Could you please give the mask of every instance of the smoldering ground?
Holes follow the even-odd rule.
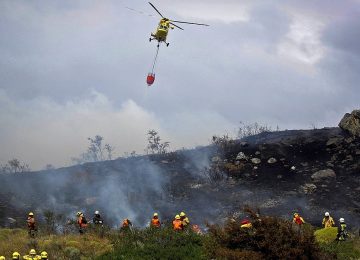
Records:
[[[170,222],[177,213],[185,211],[192,222],[204,226],[205,222],[214,223],[221,223],[228,217],[246,217],[242,210],[247,205],[254,208],[259,208],[260,213],[280,216],[290,220],[295,211],[300,212],[308,222],[320,226],[324,211],[329,211],[336,218],[343,217],[348,220],[351,226],[360,225],[358,215],[352,210],[357,200],[344,199],[348,190],[333,187],[336,194],[328,193],[324,198],[320,193],[309,196],[300,192],[299,188],[307,177],[298,173],[286,173],[283,166],[278,168],[264,164],[256,180],[247,178],[245,173],[238,180],[221,172],[222,178],[214,180],[208,170],[216,168],[213,161],[218,155],[232,161],[231,156],[220,154],[214,146],[210,146],[159,155],[140,156],[95,163],[91,163],[55,170],[18,174],[0,175],[0,179],[3,188],[0,192],[0,226],[6,226],[8,218],[15,218],[18,226],[25,225],[25,219],[29,211],[33,211],[39,220],[44,220],[44,211],[51,211],[64,216],[64,220],[75,219],[77,211],[83,211],[90,220],[95,210],[99,210],[109,226],[117,228],[125,217],[131,219],[135,226],[144,227],[148,224],[154,212],[158,212],[163,221]],[[249,153],[258,147],[250,145],[247,151],[242,147],[236,150],[235,155],[241,150]],[[279,170],[284,176],[282,180],[278,179]],[[277,138],[285,133],[272,134]],[[300,162],[304,159],[297,157]]]

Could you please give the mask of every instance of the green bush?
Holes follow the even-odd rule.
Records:
[[[320,244],[321,249],[325,252],[331,253],[336,255],[338,259],[348,260],[349,259],[360,259],[360,241],[358,238],[357,240],[341,241],[334,241],[330,243],[324,243]]]
[[[65,255],[69,258],[67,259],[74,260],[80,260],[80,258],[81,254],[79,249],[72,247],[66,247],[64,250]]]
[[[306,224],[300,229],[289,221],[274,217],[264,216],[257,217],[252,211],[248,210],[248,212],[251,216],[252,228],[242,228],[239,220],[232,219],[227,222],[223,228],[217,225],[210,226],[209,230],[215,241],[213,244],[208,245],[208,251],[211,252],[210,258],[233,259],[245,259],[249,255],[254,254],[248,258],[261,259],[335,259],[331,254],[323,253],[315,240],[312,227]]]
[[[316,241],[320,243],[329,243],[334,242],[337,236],[337,229],[336,227],[332,227],[330,228],[325,228],[317,230],[316,230],[314,234],[316,238]]]
[[[125,232],[112,237],[115,243],[114,252],[106,254],[97,259],[207,259],[205,254],[203,251],[203,237],[194,233],[185,231],[186,232],[175,232],[169,227],[167,227],[159,230],[155,229],[136,230],[135,228],[132,232]]]

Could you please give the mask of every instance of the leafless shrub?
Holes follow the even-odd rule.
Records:
[[[147,134],[148,136],[148,144],[146,150],[147,153],[156,154],[163,154],[167,153],[167,151],[170,145],[170,142],[161,142],[161,139],[157,131],[153,130],[149,130]]]

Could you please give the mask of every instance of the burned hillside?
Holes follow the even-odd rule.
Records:
[[[3,187],[0,193],[0,221],[2,226],[21,225],[28,211],[35,211],[39,217],[47,210],[61,214],[63,221],[73,217],[77,211],[82,210],[90,217],[95,210],[100,210],[111,226],[118,226],[122,218],[129,217],[138,226],[145,226],[153,212],[159,212],[164,220],[171,220],[176,212],[186,211],[194,223],[204,224],[206,220],[211,223],[222,221],[228,216],[239,217],[245,204],[257,209],[264,213],[280,216],[289,219],[294,211],[300,211],[307,221],[319,226],[324,211],[330,211],[335,218],[343,217],[347,219],[350,226],[360,225],[360,138],[342,127],[307,130],[299,130],[268,132],[238,140],[220,139],[216,144],[191,150],[185,150],[159,155],[139,156],[102,162],[85,164],[61,169],[27,173],[8,174],[0,176]]]

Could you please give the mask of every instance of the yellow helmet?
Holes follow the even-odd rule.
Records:
[[[77,216],[81,216],[82,214],[82,212],[77,212]]]
[[[16,260],[20,259],[20,254],[18,252],[14,252],[12,255],[12,259],[18,259]]]
[[[154,213],[153,215],[154,217],[158,217],[158,213]]]
[[[34,216],[34,214],[35,213],[31,212],[27,215],[32,216]]]
[[[6,258],[4,256],[0,256],[0,260],[5,260]]]
[[[180,218],[180,215],[176,215],[175,218],[177,220],[181,219]]]
[[[180,215],[180,217],[185,217],[186,216],[185,212],[181,212]]]
[[[48,255],[46,251],[42,251],[44,252],[40,252],[42,253],[40,254],[42,259],[45,259],[43,258],[47,259],[48,257]]]
[[[31,249],[29,253],[29,255],[36,255],[36,250],[35,249]]]
[[[294,213],[294,217],[296,217],[300,215],[298,213]]]

